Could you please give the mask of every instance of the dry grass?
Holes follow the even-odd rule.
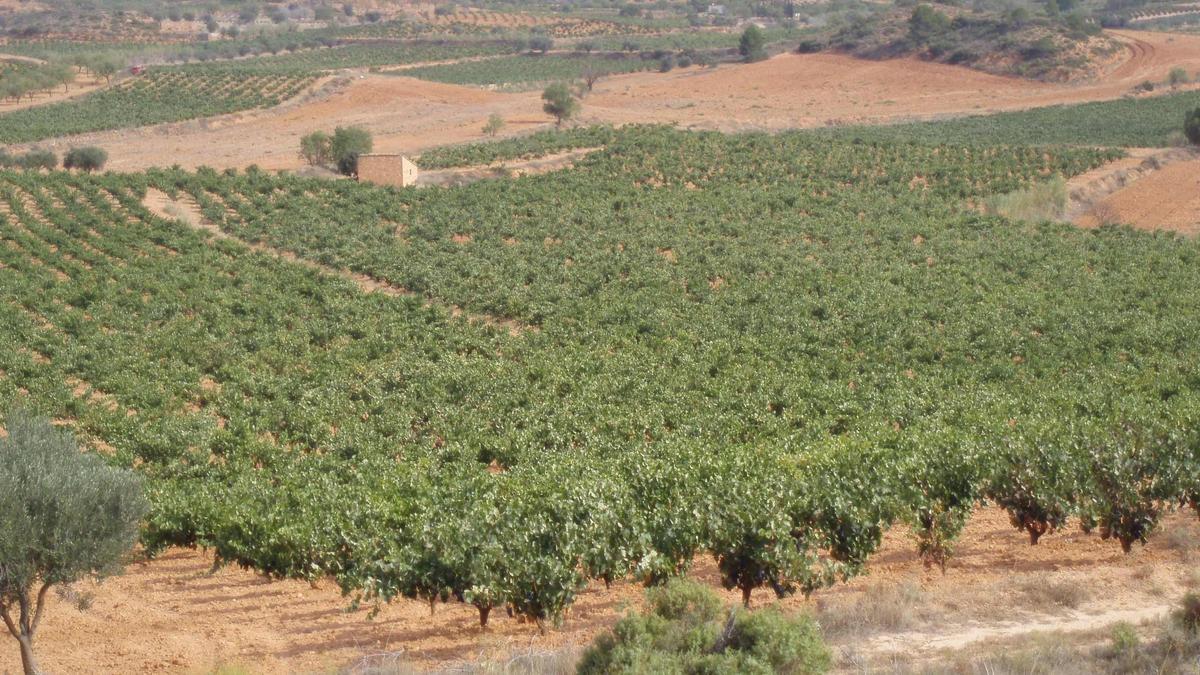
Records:
[[[1190,563],[1194,561],[1197,553],[1200,549],[1200,533],[1195,522],[1190,521],[1167,531],[1164,539],[1168,547],[1178,552],[1183,562]]]
[[[913,628],[923,621],[923,611],[926,607],[926,599],[920,588],[911,584],[881,585],[852,599],[818,599],[816,617],[827,640],[833,641],[860,640],[871,635],[886,632],[899,632]]]
[[[1040,611],[1052,611],[1060,609],[1075,609],[1091,598],[1091,593],[1084,584],[1076,580],[1039,577],[1029,577],[1021,582],[1018,588],[1026,600],[1024,608]]]
[[[990,197],[985,202],[986,211],[1011,219],[1036,222],[1061,219],[1065,213],[1067,205],[1067,190],[1065,180],[1060,176],[1055,176],[1049,180],[1036,184],[1029,188]]]
[[[504,657],[491,658],[481,654],[476,661],[432,671],[440,675],[569,675],[574,673],[583,651],[577,647],[551,650],[524,650],[512,653]],[[415,666],[401,653],[375,655],[365,658],[347,671],[347,675],[413,675],[431,672]]]

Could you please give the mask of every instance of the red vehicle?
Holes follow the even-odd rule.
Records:
[[[143,73],[145,67],[141,65],[135,65],[130,68],[130,73],[133,75],[139,75]]]

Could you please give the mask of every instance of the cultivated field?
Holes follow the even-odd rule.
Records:
[[[0,111],[7,169],[0,169],[0,436],[18,404],[73,432],[85,450],[144,479],[147,505],[127,574],[54,594],[36,648],[49,672],[402,672],[445,669],[521,672],[528,660],[560,673],[627,612],[643,609],[644,587],[688,576],[755,610],[774,604],[790,616],[813,615],[842,672],[1150,672],[1200,655],[1200,635],[1161,642],[1182,594],[1200,590],[1200,336],[1198,151],[1184,146],[1183,117],[1200,106],[1200,37],[1113,29],[1128,51],[1089,81],[1066,85],[1003,77],[917,58],[870,61],[808,47],[748,63],[674,67],[676,58],[727,52],[708,16],[593,8],[575,15],[409,5],[404,23],[389,2],[321,9],[295,3],[266,17],[202,16],[209,62],[122,70],[112,84]],[[300,156],[301,136],[347,127],[373,134],[373,151],[418,156],[423,186],[397,190],[335,175]],[[93,145],[108,150],[106,171],[47,169],[17,162],[22,152]],[[594,87],[574,89],[582,112],[555,126],[541,86],[601,74]],[[15,648],[0,639],[0,674],[21,669]],[[128,10],[138,36],[156,33],[152,17]],[[824,34],[774,25],[772,40]],[[41,48],[8,34],[14,53]],[[484,144],[489,116],[505,124]]]
[[[1032,82],[916,60],[869,62],[833,54],[782,55],[757,64],[606,76],[585,99],[582,122],[632,123],[677,123],[689,128],[725,131],[772,130],[840,124],[885,123],[1120,98],[1140,81],[1164,79],[1171,67],[1179,66],[1200,72],[1200,37],[1123,31],[1117,34],[1137,48],[1128,62],[1093,84],[1065,85]],[[316,129],[348,124],[363,125],[375,134],[380,152],[413,152],[445,144],[484,139],[481,126],[493,112],[508,120],[508,135],[548,126],[537,91],[511,93],[485,92],[466,86],[438,85],[395,76],[356,74],[342,91],[309,103],[277,112],[229,118],[216,124],[198,124],[83,135],[41,144],[52,148],[95,143],[112,148],[112,168],[128,171],[170,164],[243,168],[252,164],[271,169],[296,169],[302,164],[293,149],[301,136]],[[247,146],[243,138],[261,139],[263,143]]]

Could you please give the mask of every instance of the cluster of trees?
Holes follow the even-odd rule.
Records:
[[[21,65],[0,72],[0,98],[16,101],[26,97],[32,98],[37,94],[48,92],[60,86],[65,90],[75,81],[76,73],[70,65],[62,63],[28,66]]]
[[[35,149],[19,155],[11,154],[6,150],[0,150],[0,168],[34,170],[52,170],[58,166],[58,156],[51,150]]]
[[[315,131],[301,138],[300,156],[311,166],[335,166],[338,172],[348,176],[357,175],[357,165],[359,155],[371,152],[373,145],[373,139],[370,132],[360,127],[337,127],[332,135],[322,131]]]
[[[35,149],[22,154],[11,154],[6,150],[0,150],[0,168],[12,168],[28,170],[53,170],[59,165],[59,158],[53,151],[42,149]],[[63,169],[74,169],[86,172],[90,172],[102,169],[107,162],[108,154],[106,150],[95,146],[83,146],[85,147],[72,148],[63,156],[62,163]]]

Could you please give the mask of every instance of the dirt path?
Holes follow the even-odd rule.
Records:
[[[580,159],[603,148],[595,147],[570,150],[527,160],[501,161],[489,164],[438,170],[422,171],[419,176],[418,184],[422,186],[458,186],[490,178],[515,177],[541,174],[568,168]]]
[[[370,276],[321,264],[298,256],[293,253],[263,244],[246,241],[227,233],[203,215],[197,203],[191,197],[182,195],[176,199],[155,188],[149,188],[142,204],[152,213],[161,218],[178,221],[210,233],[216,238],[234,240],[256,252],[274,256],[328,275],[341,277],[355,283],[363,293],[379,293],[393,297],[421,297],[416,292],[380,281]],[[505,328],[511,335],[516,336],[526,332],[537,332],[537,328],[515,320],[469,312],[458,306],[445,303],[425,297],[426,306],[441,305],[454,317],[465,317],[468,321]]]
[[[0,53],[0,61],[11,61],[28,63],[36,65],[43,65],[47,62],[45,60],[27,56],[4,53]]]
[[[544,635],[499,613],[489,632],[479,632],[474,610],[461,604],[441,605],[431,617],[424,602],[401,601],[384,608],[377,618],[369,621],[366,609],[347,613],[348,602],[329,581],[314,589],[302,582],[269,581],[243,570],[223,569],[209,575],[212,557],[195,551],[171,550],[153,563],[132,565],[125,575],[79,589],[96,593],[92,609],[82,613],[53,597],[38,643],[49,672],[199,672],[222,664],[246,666],[258,674],[331,670],[357,661],[378,662],[390,657],[419,668],[444,667],[531,650],[559,650],[584,645],[641,601],[642,589],[636,584],[593,585],[583,591],[561,627]],[[868,566],[868,575],[804,599],[796,596],[780,603],[786,611],[816,611],[836,651],[850,648],[884,663],[898,644],[918,655],[1033,631],[1084,631],[1112,620],[1134,620],[1155,614],[1198,582],[1193,568],[1200,549],[1200,528],[1192,511],[1172,515],[1147,547],[1125,556],[1116,544],[1074,531],[1047,535],[1036,548],[1010,526],[1002,512],[985,508],[974,515],[945,574],[924,568],[915,555],[913,542],[903,527],[892,530]],[[720,583],[714,563],[699,559],[692,576],[716,587]],[[17,651],[0,647],[0,672],[18,670]],[[870,624],[874,617],[892,615],[892,625]],[[843,624],[861,614],[866,624],[848,628]],[[756,591],[755,605],[768,603],[768,592]],[[732,603],[737,593],[722,593]]]
[[[1136,624],[1163,617],[1173,609],[1173,604],[1165,601],[1146,606],[1115,609],[1094,613],[1072,611],[1063,616],[1049,616],[1034,620],[1004,621],[988,624],[957,626],[949,630],[941,629],[933,631],[911,631],[881,636],[870,640],[863,646],[863,651],[878,656],[894,653],[925,653],[944,650],[960,650],[969,648],[979,643],[1016,638],[1041,633],[1080,633],[1091,632],[1121,622]]]

